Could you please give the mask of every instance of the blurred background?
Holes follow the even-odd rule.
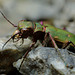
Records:
[[[39,20],[40,19],[48,19],[48,21],[52,21],[51,22],[55,27],[63,29],[65,26],[66,28],[66,30],[70,32],[75,34],[75,0],[0,0],[0,11],[2,11],[5,16],[13,23],[17,25],[19,24],[17,23],[21,20],[28,19],[35,21]],[[1,37],[5,36],[9,34],[12,35],[12,34],[16,28],[15,28],[3,18],[3,17],[0,13],[0,37]]]

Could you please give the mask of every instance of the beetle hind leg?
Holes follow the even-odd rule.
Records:
[[[69,47],[71,43],[75,48],[75,44],[73,42],[69,41],[65,44],[64,44],[62,48],[64,49]]]

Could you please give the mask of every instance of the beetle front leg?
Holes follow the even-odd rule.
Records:
[[[21,42],[20,47],[24,42],[24,38],[22,38],[22,44]]]
[[[33,49],[31,48],[34,47],[35,43],[34,41],[30,46],[28,50],[26,52],[23,57],[23,59],[20,65],[19,70],[20,70],[24,60],[29,52]]]

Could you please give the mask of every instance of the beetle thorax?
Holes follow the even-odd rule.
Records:
[[[21,38],[26,38],[33,35],[33,29],[31,28],[23,28],[22,30],[21,28],[20,34]]]

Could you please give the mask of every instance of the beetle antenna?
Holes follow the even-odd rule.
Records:
[[[17,27],[17,25],[16,25],[11,22],[9,22],[11,21],[7,19],[4,14],[0,11],[0,12],[5,19],[11,24],[15,27]]]

